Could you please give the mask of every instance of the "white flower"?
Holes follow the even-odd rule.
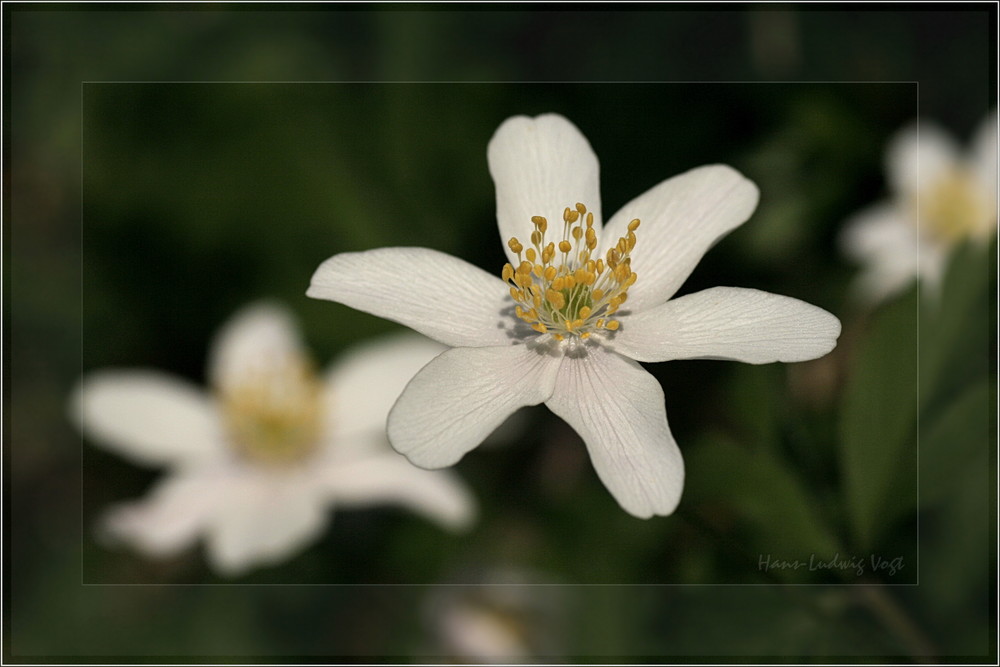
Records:
[[[823,310],[794,299],[750,289],[717,287],[669,301],[709,247],[748,218],[758,202],[758,189],[733,169],[719,165],[698,168],[663,182],[629,203],[602,226],[597,159],[580,130],[560,115],[534,117],[513,117],[502,124],[488,146],[489,168],[496,186],[498,224],[509,260],[499,278],[451,256],[423,248],[388,248],[334,256],[317,268],[307,295],[334,301],[402,323],[452,347],[416,374],[390,412],[387,429],[391,444],[418,466],[436,468],[454,464],[517,408],[543,402],[582,436],[599,477],[625,510],[639,517],[670,514],[679,502],[684,474],[681,456],[667,424],[663,393],[657,381],[637,363],[689,358],[723,358],[755,363],[810,360],[831,351],[841,328],[838,320]]]
[[[230,576],[257,565],[276,563],[300,549],[323,532],[328,508],[401,503],[448,527],[464,527],[472,518],[473,504],[464,486],[453,476],[415,468],[387,446],[384,429],[387,412],[409,378],[444,348],[437,343],[409,333],[362,345],[349,352],[322,377],[317,376],[307,358],[292,318],[282,307],[261,302],[243,310],[223,328],[213,346],[209,370],[211,394],[158,371],[112,370],[95,372],[82,379],[72,398],[72,412],[81,429],[96,441],[138,463],[167,466],[171,474],[157,485],[147,499],[113,508],[104,520],[107,533],[151,556],[167,556],[183,550],[204,535],[212,566]]]
[[[914,124],[902,130],[890,141],[886,154],[886,170],[892,198],[862,211],[848,221],[841,239],[845,254],[864,267],[855,287],[860,296],[873,304],[903,291],[915,277],[933,294],[939,286],[948,254],[955,245],[967,239],[985,241],[995,233],[997,222],[997,117],[995,113],[985,119],[975,133],[970,151],[965,155],[944,131],[929,123]]]
[[[432,634],[439,642],[435,653],[441,653],[457,662],[483,662],[487,663],[526,662],[533,658],[552,658],[563,654],[563,630],[567,609],[563,587],[532,573],[504,568],[478,573],[472,572],[463,574],[467,585],[452,584],[434,589],[425,601],[424,610]]]

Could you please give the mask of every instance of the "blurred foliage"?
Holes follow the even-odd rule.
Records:
[[[456,660],[427,611],[427,599],[494,567],[529,571],[550,584],[559,623],[543,661],[848,661],[996,661],[996,246],[960,248],[937,301],[914,289],[874,311],[847,301],[854,270],[835,251],[842,220],[886,194],[881,160],[885,139],[919,113],[965,136],[995,103],[995,6],[895,8],[890,11],[774,7],[675,11],[669,5],[637,11],[375,6],[79,7],[6,5],[5,264],[6,659],[20,661],[177,660]],[[400,510],[338,511],[322,540],[287,562],[226,583],[209,571],[199,550],[160,562],[104,547],[92,528],[107,504],[144,495],[158,472],[139,469],[83,441],[66,420],[65,398],[80,372],[110,366],[151,366],[202,382],[209,337],[239,305],[266,295],[289,303],[322,364],[353,342],[395,328],[388,322],[303,295],[314,268],[334,253],[391,245],[429,246],[498,272],[503,262],[484,150],[493,131],[508,115],[562,112],[586,133],[601,161],[604,210],[608,213],[666,177],[707,162],[731,163],[759,185],[763,196],[754,217],[708,252],[681,292],[717,285],[749,286],[801,298],[836,313],[845,325],[838,349],[824,359],[782,367],[686,360],[647,367],[663,384],[671,426],[688,463],[685,495],[676,516],[642,521],[623,513],[598,480],[575,433],[541,407],[523,411],[523,433],[474,450],[456,467],[482,502],[481,520],[470,534],[454,536]],[[762,567],[761,558],[804,566]],[[899,557],[902,570],[877,569]]]

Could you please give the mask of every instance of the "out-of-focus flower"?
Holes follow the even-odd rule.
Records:
[[[521,662],[533,659],[561,657],[563,641],[562,637],[566,611],[562,588],[533,575],[514,570],[503,569],[486,572],[468,579],[468,585],[450,585],[437,588],[424,604],[424,611],[431,634],[436,640],[435,656],[459,662]]]
[[[720,165],[702,167],[665,181],[629,203],[602,226],[597,159],[586,139],[572,123],[557,114],[533,118],[513,117],[502,124],[488,145],[488,165],[496,186],[498,224],[509,260],[499,278],[449,255],[422,248],[388,248],[334,256],[317,268],[307,295],[334,301],[402,323],[453,347],[422,369],[408,385],[389,415],[388,432],[392,445],[416,464],[431,469],[454,464],[517,408],[543,402],[583,437],[599,477],[626,511],[643,518],[672,513],[680,499],[684,476],[682,458],[667,424],[663,393],[657,381],[636,362],[692,358],[724,358],[756,363],[810,360],[834,348],[841,324],[832,314],[798,300],[750,289],[720,287],[670,300],[709,247],[748,218],[759,200],[757,188],[733,169]]]
[[[322,533],[329,508],[399,503],[453,529],[464,527],[473,518],[474,504],[463,484],[452,475],[415,468],[387,446],[384,428],[387,411],[412,375],[445,348],[432,341],[407,333],[364,344],[346,353],[322,378],[310,363],[290,314],[276,304],[258,303],[240,312],[220,331],[211,351],[209,373],[211,394],[170,375],[148,370],[108,370],[91,373],[81,381],[72,398],[72,413],[84,433],[107,448],[140,463],[167,467],[171,472],[146,499],[112,508],[105,518],[104,529],[111,538],[126,542],[149,556],[167,556],[183,550],[204,535],[211,564],[221,573],[231,576],[256,565],[273,564],[294,553]]]
[[[917,276],[932,295],[938,288],[949,252],[956,245],[966,240],[987,241],[997,230],[997,117],[995,111],[984,120],[974,134],[970,150],[964,154],[945,131],[926,121],[903,129],[890,141],[886,155],[886,169],[891,199],[863,210],[847,222],[840,241],[846,255],[863,266],[855,289],[863,299],[871,303],[879,302],[900,292]]]

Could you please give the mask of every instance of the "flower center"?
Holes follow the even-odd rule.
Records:
[[[945,242],[954,242],[974,235],[982,230],[992,227],[994,206],[975,180],[968,174],[956,169],[951,171],[943,178],[937,181],[923,193],[920,202],[921,219],[925,224],[925,230]]]
[[[586,339],[593,332],[601,329],[613,331],[620,327],[619,320],[610,318],[627,299],[627,290],[638,278],[630,267],[630,254],[636,243],[635,231],[641,222],[636,218],[629,223],[627,235],[618,239],[616,246],[609,248],[604,258],[591,258],[597,247],[597,236],[593,226],[593,214],[580,202],[573,207],[564,209],[562,234],[559,242],[547,240],[548,220],[541,216],[531,217],[535,228],[530,237],[531,247],[525,249],[517,237],[510,239],[508,245],[520,261],[516,268],[508,262],[503,268],[502,279],[511,285],[510,293],[515,303],[515,314],[541,334],[550,334],[559,342],[570,336]]]
[[[295,356],[276,364],[263,365],[248,372],[240,382],[222,389],[221,396],[224,417],[234,446],[240,455],[253,462],[271,465],[284,465],[302,461],[314,452],[318,443],[321,426],[321,384],[308,360],[300,356]]]

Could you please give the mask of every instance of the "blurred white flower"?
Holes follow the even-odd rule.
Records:
[[[432,652],[459,663],[478,662],[525,662],[532,659],[560,657],[563,651],[563,627],[567,610],[562,588],[535,575],[511,569],[499,569],[464,577],[468,585],[449,585],[436,588],[426,601],[424,611],[431,633],[438,645]]]
[[[886,169],[891,199],[861,211],[847,222],[841,238],[843,252],[863,267],[855,288],[862,299],[874,304],[898,293],[918,277],[931,295],[939,288],[948,255],[954,246],[966,240],[986,241],[997,231],[997,116],[995,112],[983,121],[974,134],[970,150],[964,154],[951,137],[935,125],[924,122],[906,127],[890,141],[886,154]]]
[[[680,499],[684,476],[682,458],[667,424],[663,393],[657,381],[636,362],[692,358],[724,358],[756,363],[810,360],[834,348],[841,324],[832,314],[798,300],[750,289],[718,287],[669,301],[710,246],[749,217],[759,200],[757,188],[730,167],[718,165],[697,168],[663,182],[626,205],[602,228],[597,159],[586,139],[572,123],[558,115],[510,118],[499,127],[488,147],[489,168],[496,186],[498,223],[509,261],[499,278],[449,255],[423,248],[389,248],[332,256],[316,270],[307,295],[334,301],[399,322],[453,347],[422,369],[407,386],[388,417],[390,443],[418,466],[436,468],[454,464],[517,408],[543,402],[582,436],[599,477],[624,509],[637,517],[671,514]]]
[[[404,505],[451,529],[467,526],[474,514],[473,502],[462,482],[452,475],[418,469],[389,448],[385,435],[385,419],[391,405],[413,374],[445,348],[425,338],[407,333],[364,344],[346,353],[322,378],[313,371],[290,313],[275,304],[259,303],[242,310],[222,329],[212,347],[209,366],[210,394],[171,375],[145,370],[111,370],[92,372],[80,382],[72,398],[72,412],[82,431],[98,443],[138,463],[165,466],[171,471],[144,500],[114,507],[104,519],[105,533],[151,556],[167,556],[183,550],[204,535],[211,564],[222,574],[235,575],[254,566],[277,563],[315,539],[325,527],[328,509],[394,503]]]

